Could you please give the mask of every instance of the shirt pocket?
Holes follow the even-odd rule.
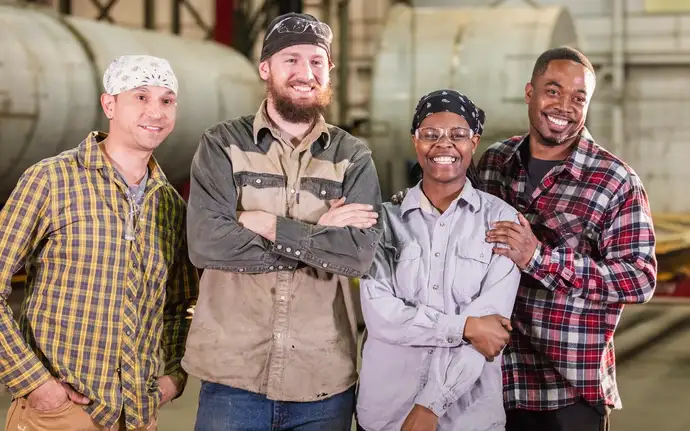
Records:
[[[420,279],[420,275],[423,271],[422,264],[422,249],[419,244],[415,242],[397,246],[394,257],[395,273],[395,288],[397,297],[403,299],[407,302],[416,304],[418,300],[417,296],[422,284]]]
[[[481,287],[489,266],[493,252],[493,245],[484,241],[476,240],[472,241],[464,241],[456,245],[453,259],[454,267],[452,271],[453,278],[452,283],[452,292],[456,304],[468,304],[477,298],[481,293]]]
[[[341,198],[343,194],[343,189],[342,182],[319,178],[311,177],[305,177],[300,180],[300,190],[309,193],[321,200],[327,201]]]
[[[286,178],[281,175],[242,171],[233,173],[237,194],[237,210],[242,210],[246,211],[257,210],[265,211],[279,215],[283,215],[285,208],[285,198],[284,193]]]

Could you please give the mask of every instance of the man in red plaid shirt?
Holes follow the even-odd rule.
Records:
[[[591,63],[578,51],[567,47],[548,50],[536,61],[532,78],[524,90],[530,125],[528,134],[494,144],[485,152],[478,166],[484,190],[503,199],[521,213],[520,224],[502,221],[487,233],[487,241],[496,243],[495,252],[510,257],[522,270],[523,275],[513,314],[513,333],[503,356],[504,398],[507,413],[507,431],[599,431],[608,429],[608,413],[613,408],[622,408],[616,383],[613,338],[624,304],[644,303],[652,297],[656,284],[655,236],[647,196],[640,179],[632,169],[617,157],[596,144],[584,125],[588,108],[595,86],[595,75]]]

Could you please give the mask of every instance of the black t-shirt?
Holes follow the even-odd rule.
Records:
[[[537,159],[529,156],[527,162],[527,169],[526,194],[527,196],[531,196],[534,191],[539,185],[546,174],[554,167],[560,164],[563,161],[557,160],[547,160]]]

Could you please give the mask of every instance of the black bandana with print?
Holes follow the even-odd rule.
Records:
[[[481,135],[483,131],[485,116],[484,111],[477,107],[471,99],[455,90],[445,89],[429,93],[421,98],[415,109],[411,130],[412,135],[426,117],[435,113],[442,112],[451,112],[461,116],[466,120],[473,133]]]

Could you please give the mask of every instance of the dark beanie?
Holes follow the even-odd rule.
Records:
[[[311,44],[324,48],[327,54],[329,61],[331,61],[331,49],[330,49],[332,34],[330,27],[326,24],[317,20],[313,15],[290,12],[274,18],[268,26],[264,37],[260,61],[263,61],[281,50],[290,46],[304,44]],[[309,21],[313,22],[313,25],[309,25]]]

